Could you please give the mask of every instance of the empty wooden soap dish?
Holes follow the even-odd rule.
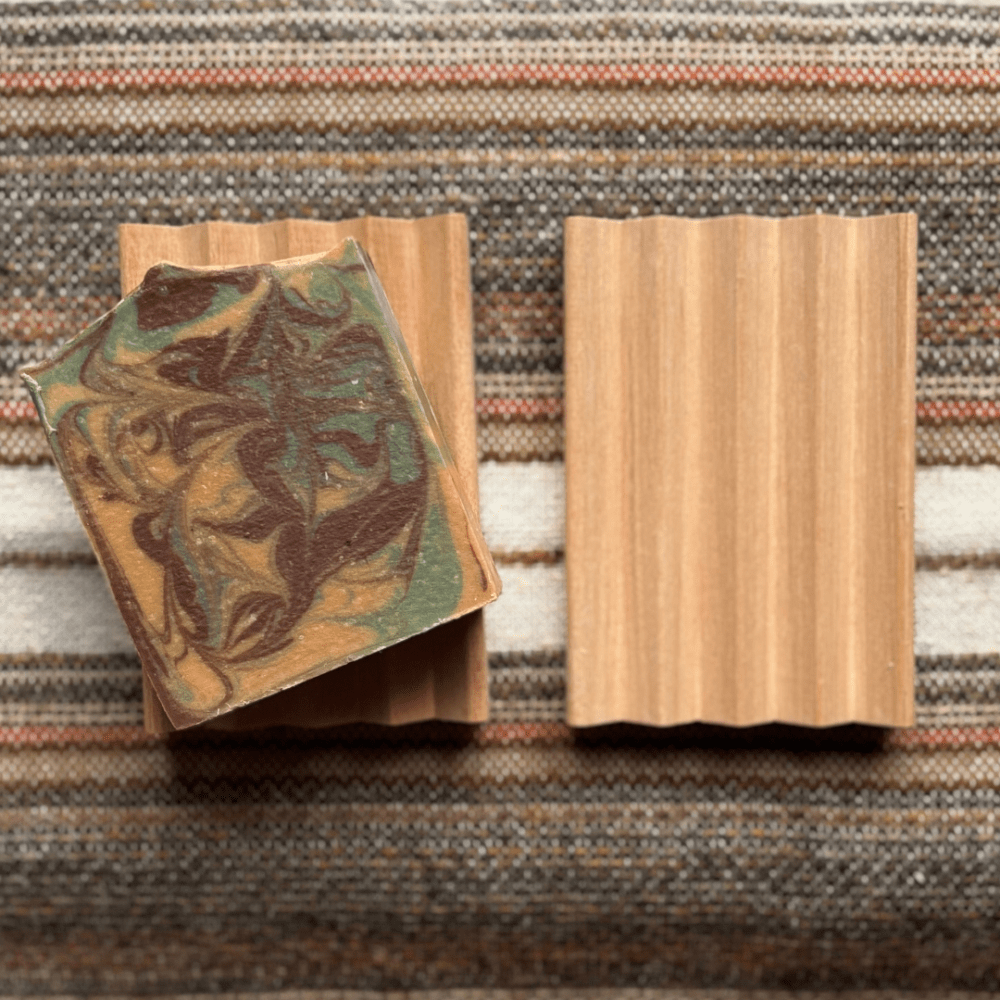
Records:
[[[603,220],[571,217],[565,225],[565,327],[569,722],[577,727],[620,721],[662,726],[697,721],[741,725],[778,721],[815,726],[854,722],[901,727],[913,724],[913,503],[915,398],[916,215],[851,219],[832,217]]]

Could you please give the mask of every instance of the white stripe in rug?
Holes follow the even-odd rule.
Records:
[[[565,475],[563,462],[503,462],[487,461],[479,465],[480,519],[486,539],[493,553],[545,551],[550,552],[563,549],[565,542]]]
[[[919,571],[915,575],[915,652],[919,655],[956,655],[1000,652],[1000,569]],[[565,575],[563,565],[500,566],[505,589],[499,601],[486,611],[487,645],[490,652],[530,651],[565,647],[566,638],[566,606]]]
[[[915,553],[920,556],[1000,551],[1000,466],[925,466],[916,470],[915,497]],[[563,462],[485,462],[480,465],[481,521],[488,542],[494,552],[562,550],[565,544],[565,474]]]
[[[101,570],[96,566],[81,566],[54,570],[29,567],[1,567],[0,573],[0,654],[21,653],[60,653],[103,654],[135,651]]]
[[[918,571],[915,582],[915,651],[917,655],[953,655],[995,653],[1000,651],[1000,569],[973,569],[945,570]]]
[[[87,566],[52,570],[29,567],[0,567],[0,654],[23,653],[69,653],[100,654],[128,652],[134,649],[100,568]],[[505,590],[499,602],[487,608],[486,627],[488,649],[492,652],[556,649],[565,646],[565,578],[562,565],[511,566],[500,567]]]
[[[32,651],[106,653],[132,649],[99,570],[95,566],[56,570],[6,567],[0,575],[0,651],[8,653]],[[919,468],[916,495],[916,547],[919,555],[1000,551],[1000,469],[991,466],[965,467]],[[483,527],[491,547],[497,552],[554,551],[562,548],[564,533],[564,475],[562,462],[487,463],[480,467]],[[922,570],[916,577],[916,649],[924,655],[996,652],[1000,647],[1000,570]],[[90,547],[55,469],[9,466],[0,470],[0,552],[88,552]],[[508,565],[500,568],[506,589],[499,602],[487,610],[487,641],[491,652],[524,651],[560,648],[566,643],[565,574],[559,565]]]
[[[132,651],[132,645],[99,567],[73,567],[53,570],[30,567],[2,567],[0,575],[0,653],[65,652],[96,654]],[[916,573],[916,652],[925,655],[951,655],[1000,652],[1000,570],[990,569],[924,570]],[[500,600],[486,609],[486,641],[490,653],[563,649],[566,641],[566,604],[565,571],[561,564],[505,565],[499,567],[505,588]]]
[[[919,655],[956,655],[1000,652],[1000,570],[967,570],[918,571],[915,577],[915,652]],[[564,648],[566,641],[566,605],[565,574],[563,565],[500,566],[505,589],[499,601],[486,609],[487,646],[491,653]]]
[[[484,533],[493,552],[562,551],[565,543],[565,475],[563,462],[483,462],[479,468],[480,514]],[[918,556],[1000,551],[1000,466],[930,466],[917,469],[915,500],[915,548]],[[0,553],[37,552],[87,553],[91,549],[57,471],[50,466],[0,466]]]
[[[975,466],[937,466],[918,468],[916,478],[915,505],[915,546],[917,555],[937,555],[994,552],[1000,551],[1000,467],[989,465]]]
[[[503,584],[503,591],[498,601],[485,609],[486,644],[489,653],[553,650],[564,649],[566,642],[566,594],[564,565],[535,564],[530,566],[520,565],[502,565],[498,567]]]
[[[58,472],[50,466],[10,466],[0,468],[0,553],[54,553],[78,555],[90,554],[91,547]]]

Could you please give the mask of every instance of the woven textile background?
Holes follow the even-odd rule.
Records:
[[[443,3],[130,2],[0,3],[0,994],[153,995],[269,991],[510,988],[645,987],[1000,989],[1000,6],[603,2]],[[489,725],[156,739],[142,735],[139,665],[57,477],[17,374],[117,302],[117,224],[425,214],[464,211],[471,231],[483,520],[507,589],[488,617],[492,713]],[[820,211],[857,215],[914,210],[920,214],[917,451],[917,725],[910,731],[686,728],[657,733],[628,728],[573,734],[564,724],[561,226],[566,214],[800,214]]]

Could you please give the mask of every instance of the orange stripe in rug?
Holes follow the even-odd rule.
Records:
[[[478,728],[475,738],[476,743],[483,746],[500,745],[511,743],[546,742],[566,742],[571,739],[572,731],[567,724],[552,722],[540,722],[538,723],[490,723],[482,725]]]
[[[975,745],[993,745],[1000,744],[1000,727],[980,727],[974,728],[923,729],[909,729],[894,731],[889,738],[889,745],[899,747],[915,747],[919,746],[936,747],[957,747]]]
[[[0,746],[31,746],[36,747],[65,744],[82,745],[109,744],[122,745],[148,744],[162,741],[162,737],[148,734],[142,726],[25,726],[21,727],[0,727]]]
[[[476,402],[476,411],[478,416],[561,416],[563,412],[563,402],[560,398],[516,399],[479,398]]]
[[[34,406],[30,401],[12,400],[0,401],[0,420],[5,420],[9,422],[39,422],[38,414]]]
[[[922,422],[968,420],[1000,420],[1000,403],[993,400],[938,400],[932,401],[917,402],[917,419]]]

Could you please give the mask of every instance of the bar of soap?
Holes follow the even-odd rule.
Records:
[[[24,373],[54,454],[154,688],[173,726],[183,729],[277,692],[483,606],[499,596],[500,580],[377,276],[363,248],[350,239],[328,254],[234,269],[192,269],[163,264],[151,269],[138,289],[51,359]]]

